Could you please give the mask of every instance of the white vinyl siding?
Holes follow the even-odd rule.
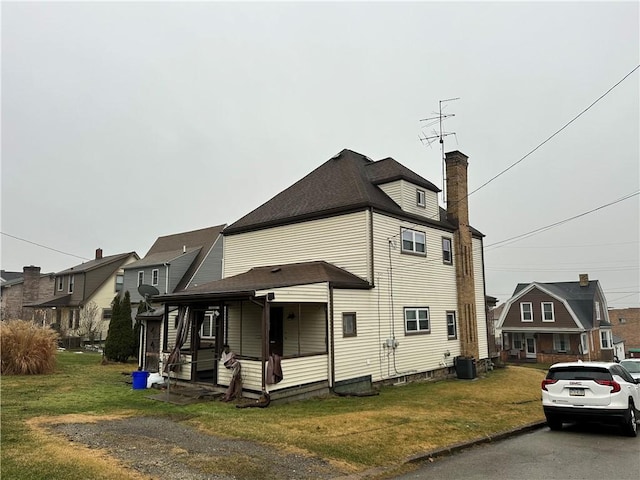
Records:
[[[472,238],[473,265],[474,273],[475,296],[476,302],[477,334],[479,350],[479,356],[481,359],[488,358],[489,354],[488,336],[486,306],[483,261],[483,243],[481,239],[476,238]]]
[[[243,273],[254,267],[305,262],[317,260],[322,260],[344,269],[364,279],[368,279],[370,271],[368,211],[363,211],[345,215],[251,232],[227,236],[224,241],[224,277]],[[260,244],[260,248],[254,247]]]
[[[424,217],[434,219],[439,219],[439,208],[438,204],[437,193],[423,188],[404,180],[397,180],[395,181],[378,185],[378,187],[401,207],[404,211]],[[418,206],[416,199],[416,190],[424,190],[425,198],[425,206]]]
[[[274,293],[274,302],[280,303],[285,302],[302,302],[306,303],[317,302],[322,302],[327,303],[329,300],[329,289],[327,283],[316,283],[318,284],[297,285],[297,286],[277,288],[256,292],[257,296],[267,295],[269,293]]]

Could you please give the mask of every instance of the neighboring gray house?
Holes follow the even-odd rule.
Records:
[[[222,248],[223,242],[221,233],[226,225],[219,225],[213,227],[159,237],[144,257],[138,261],[127,265],[124,270],[123,292],[129,291],[132,304],[136,304],[143,300],[138,291],[139,285],[151,285],[158,289],[160,294],[167,294],[221,278],[222,274]]]
[[[144,300],[138,290],[141,285],[153,286],[162,294],[169,294],[195,287],[201,284],[220,279],[222,275],[223,243],[222,231],[226,225],[224,224],[203,229],[159,237],[142,259],[127,266],[124,270],[123,288],[122,292],[129,291],[132,304],[138,304]],[[164,314],[163,308],[135,316],[136,320],[141,322],[139,366],[151,371],[158,371],[160,355],[160,329]],[[213,331],[212,324],[217,317],[211,312],[207,312],[207,325],[201,326],[203,337]],[[202,342],[203,356],[213,356],[213,348]],[[208,371],[212,369],[202,363],[199,368]]]

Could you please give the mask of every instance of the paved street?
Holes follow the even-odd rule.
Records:
[[[552,432],[546,428],[491,444],[481,445],[435,461],[431,463],[425,463],[415,472],[398,477],[397,480],[440,479],[484,479],[499,480],[516,479],[521,480],[558,479],[600,480],[604,479],[627,480],[637,480],[640,476],[640,437],[631,438],[620,435],[616,428],[592,425],[586,426],[566,426],[562,431]]]

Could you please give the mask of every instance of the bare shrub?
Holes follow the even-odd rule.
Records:
[[[47,327],[40,327],[31,322],[23,320],[13,320],[6,322],[0,322],[0,374],[5,375],[19,375],[52,373],[55,369],[58,334],[53,330]]]

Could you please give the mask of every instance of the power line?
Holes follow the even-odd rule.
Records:
[[[637,65],[619,81],[573,118],[558,130],[528,153],[505,169],[471,192],[467,194],[467,197],[480,190],[515,166],[519,164],[565,129],[590,109],[637,70],[640,68],[640,65]]]
[[[492,247],[496,248],[501,247],[505,244],[511,242],[534,235],[568,222],[581,217],[631,198],[640,194],[640,190],[626,195],[614,201],[600,206],[588,211],[546,226],[538,228],[529,232],[522,234],[491,244],[483,246],[486,249]]]
[[[25,239],[3,232],[0,232],[0,234],[4,235],[11,238],[43,248],[59,253],[70,256],[85,260],[91,260],[91,259],[73,254],[66,252],[44,245]]]

